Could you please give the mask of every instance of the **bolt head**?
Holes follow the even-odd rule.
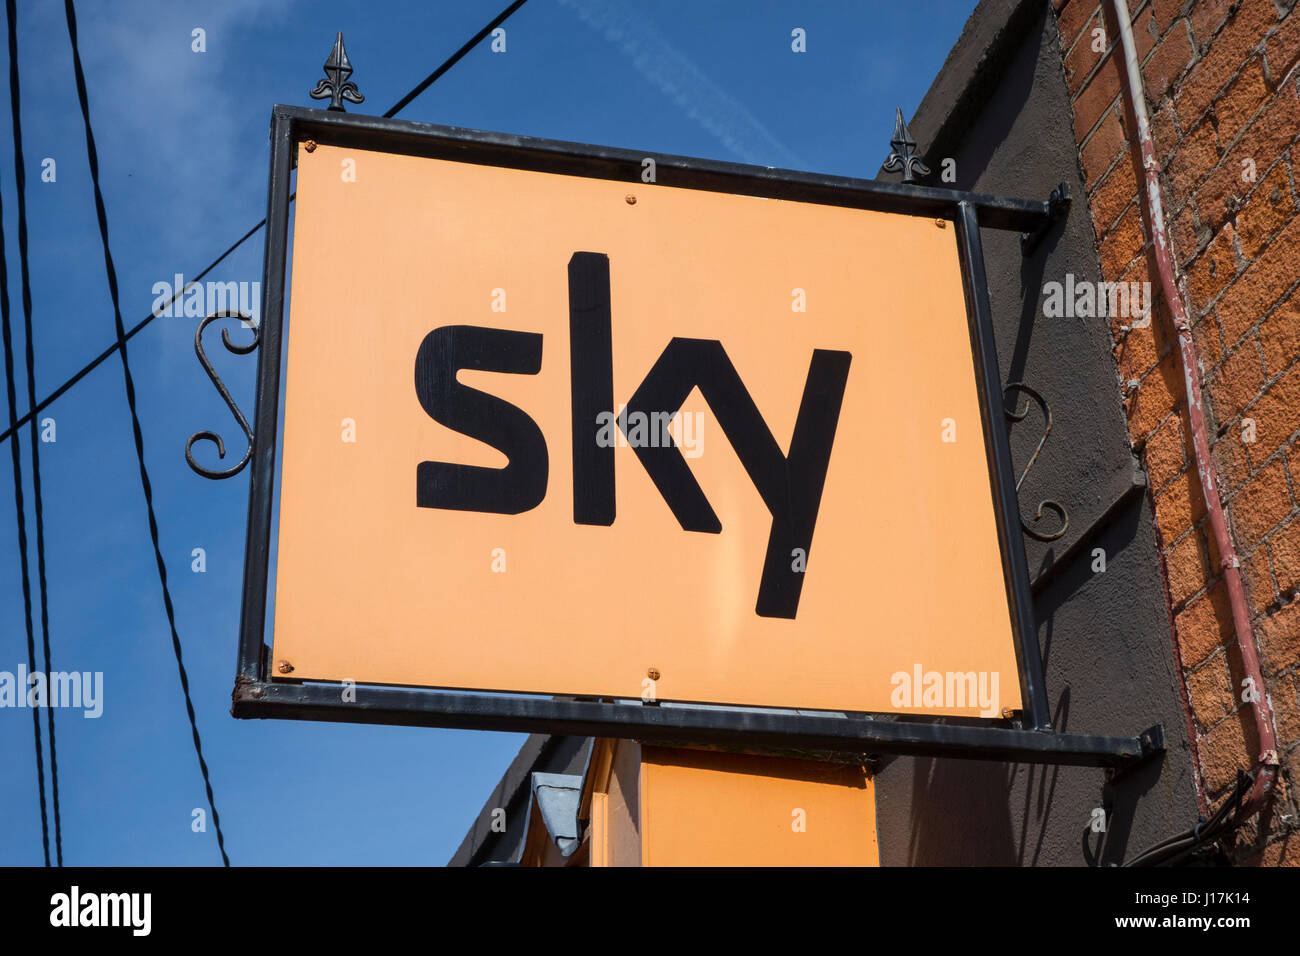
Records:
[[[647,671],[647,677],[652,680],[656,681],[660,679],[661,675],[660,671],[654,667],[650,667]]]
[[[282,674],[287,674],[293,672],[294,668],[292,664],[287,660],[282,660],[278,662],[278,671]]]
[[[317,143],[313,140],[306,140],[303,144],[304,148],[308,153],[313,152],[317,147]]]

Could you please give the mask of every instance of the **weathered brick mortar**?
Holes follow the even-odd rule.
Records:
[[[1300,761],[1300,704],[1296,699],[1300,656],[1300,208],[1294,147],[1300,135],[1300,20],[1294,0],[1130,0],[1130,13],[1148,99],[1179,286],[1194,325],[1220,493],[1240,560],[1276,722],[1282,766],[1272,812],[1244,829],[1236,851],[1243,863],[1300,864],[1293,783]],[[1248,768],[1256,749],[1254,726],[1240,700],[1242,678],[1229,611],[1190,449],[1176,338],[1164,302],[1156,301],[1149,329],[1112,321],[1118,383],[1127,408],[1131,442],[1144,460],[1179,656],[1196,734],[1197,777],[1210,800],[1220,799],[1232,784],[1237,767]],[[1104,281],[1151,281],[1149,230],[1138,191],[1142,168],[1122,82],[1120,55],[1109,0],[1054,0],[1080,158]],[[1091,49],[1097,28],[1105,30],[1103,51]]]

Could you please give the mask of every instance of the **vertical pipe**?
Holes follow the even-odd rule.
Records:
[[[1258,768],[1251,794],[1241,809],[1242,819],[1258,810],[1273,786],[1278,761],[1271,714],[1261,670],[1254,645],[1252,627],[1240,572],[1240,564],[1226,521],[1213,472],[1204,411],[1198,359],[1186,308],[1175,282],[1159,180],[1160,165],[1156,157],[1145,100],[1145,91],[1137,57],[1127,0],[1112,0],[1124,55],[1126,85],[1136,124],[1144,175],[1146,211],[1161,290],[1170,308],[1178,338],[1189,423],[1192,435],[1196,468],[1231,608],[1235,637],[1245,676],[1253,681],[1258,698],[1250,703],[1259,741]]]

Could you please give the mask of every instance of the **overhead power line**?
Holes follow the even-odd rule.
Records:
[[[208,767],[204,758],[179,637],[176,626],[174,608],[168,585],[166,566],[161,549],[151,484],[145,461],[143,436],[138,414],[134,384],[126,347],[126,333],[121,314],[116,269],[111,255],[108,219],[100,185],[97,154],[89,110],[86,84],[78,47],[74,0],[65,0],[65,12],[72,51],[76,88],[83,120],[88,161],[118,345],[141,482],[146,504],[151,539],[176,661],[195,750],[198,759],[223,865],[230,866],[224,846],[224,837],[214,799]]]
[[[527,0],[515,0],[470,39],[414,88],[382,115],[386,118],[392,118],[448,71],[488,35],[522,6]]]
[[[59,398],[112,355],[123,345],[168,310],[170,306],[265,226],[267,220],[263,219],[255,224],[168,300],[126,332],[125,340],[113,342],[26,413],[15,420],[0,435],[0,443],[9,438],[20,428]],[[386,118],[392,118],[447,72],[475,46],[528,1],[515,0],[392,107],[382,115]]]
[[[24,602],[29,674],[37,671],[35,651],[23,486],[19,443],[15,441],[10,445],[14,485],[14,491],[23,598]],[[0,328],[2,332],[7,394],[9,408],[10,432],[16,431],[16,396],[6,254],[3,231],[0,227]],[[50,866],[48,815],[45,792],[44,759],[38,708],[32,708],[40,809],[45,865]],[[0,224],[2,224],[2,200],[0,200]]]
[[[13,130],[15,177],[17,204],[17,238],[25,337],[25,365],[28,407],[36,404],[34,343],[26,209],[25,174],[22,134],[15,0],[6,0],[11,117]],[[50,641],[42,491],[39,443],[36,426],[30,428],[34,511],[36,535],[38,583],[44,666],[47,676],[53,672]],[[51,788],[57,866],[63,866],[54,707],[51,701],[46,709],[50,756]],[[31,607],[28,599],[26,610],[30,623]]]
[[[123,343],[115,341],[79,370],[27,413],[13,422],[10,427],[0,434],[0,443],[50,405],[118,350]],[[161,307],[127,331],[125,341],[129,340],[167,310],[173,302],[182,297],[188,290],[201,281],[217,266],[232,254],[248,239],[257,233],[266,224],[264,219],[250,229],[215,259]]]
[[[3,233],[0,229],[0,310],[3,314],[3,339],[9,403],[9,426],[0,436],[0,442],[9,438],[115,352],[120,355],[138,465],[147,511],[152,545],[192,736],[223,863],[229,866],[220,820],[202,748],[163,558],[134,387],[126,345],[128,341],[265,225],[266,219],[259,221],[163,305],[127,331],[122,319],[116,270],[112,257],[107,213],[99,180],[98,159],[88,101],[87,88],[78,45],[74,0],[64,0],[79,105],[83,120],[88,161],[117,339],[39,403],[35,399],[34,362],[26,225],[14,0],[7,0],[11,78],[11,107],[14,125],[19,205],[19,240],[27,347],[26,356],[29,412],[18,418],[14,380],[12,339]],[[19,445],[11,444],[14,478],[30,670],[36,672],[34,633]],[[527,1],[515,0],[383,115],[391,118],[422,93]],[[33,424],[32,441],[42,623],[47,669],[50,657],[43,525],[36,430]],[[33,714],[45,860],[49,866],[49,840],[39,716],[35,708]],[[49,720],[58,863],[62,864],[53,715]]]

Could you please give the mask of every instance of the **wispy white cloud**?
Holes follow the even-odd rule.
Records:
[[[107,156],[134,155],[140,159],[134,173],[148,178],[161,230],[176,240],[195,240],[195,251],[209,249],[215,242],[213,235],[238,234],[247,213],[232,207],[231,195],[257,194],[265,171],[235,147],[244,143],[250,114],[255,111],[263,123],[266,106],[241,100],[247,85],[229,81],[249,53],[237,40],[250,29],[264,29],[291,13],[292,5],[264,0],[242,0],[230,3],[193,5],[189,3],[161,6],[132,4],[105,6],[86,4],[80,10],[82,49],[101,151]],[[178,221],[174,209],[194,209],[200,202],[206,231]],[[192,51],[192,29],[205,30],[206,53]]]
[[[781,142],[738,101],[702,72],[694,63],[671,44],[649,19],[629,8],[607,0],[560,0],[561,4],[572,9],[580,19],[601,33],[607,41],[617,46],[642,76],[668,96],[696,122],[746,163],[800,169],[808,165]]]
[[[275,31],[292,12],[293,3],[258,0],[213,4],[184,0],[164,5],[150,3],[78,4],[78,44],[85,73],[124,321],[131,326],[152,308],[154,283],[180,273],[189,278],[264,213],[266,130],[271,95],[259,99],[256,72],[250,80],[248,62],[261,33]],[[72,79],[71,56],[62,4],[38,4],[23,21],[23,91],[29,130],[28,165],[47,154],[58,158],[58,177],[70,217],[56,232],[37,219],[33,231],[85,266],[63,276],[37,274],[37,299],[45,313],[61,323],[87,322],[87,331],[69,344],[68,357],[54,360],[71,368],[99,349],[108,313],[96,310],[92,318],[69,304],[89,301],[108,307],[85,165],[83,132]],[[147,350],[139,341],[133,348],[137,370],[153,367],[170,381],[192,373],[192,321],[163,321],[150,336]],[[261,278],[260,243],[251,242],[211,277],[246,281]],[[205,51],[195,52],[193,30],[204,30]]]

